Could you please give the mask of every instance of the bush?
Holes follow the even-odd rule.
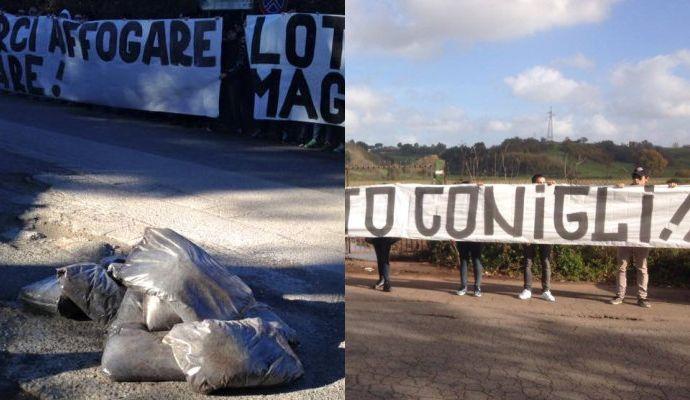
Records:
[[[583,259],[581,254],[571,247],[567,246],[560,246],[554,250],[555,265],[552,268],[552,273],[558,271],[559,275],[569,277],[573,280],[583,280],[583,276],[587,275],[587,267]]]
[[[614,282],[617,274],[617,248],[598,246],[560,246],[556,245],[551,255],[553,278],[569,281]],[[651,284],[690,287],[690,252],[683,249],[653,249],[648,258],[648,266]],[[485,272],[490,275],[497,274],[514,277],[521,276],[524,259],[522,244],[489,243],[484,246],[482,257]],[[435,242],[429,242],[430,254],[419,256],[441,267],[458,268],[459,262],[458,257],[450,242]],[[540,276],[542,267],[540,262],[536,260],[532,268],[535,276]],[[636,270],[632,264],[628,269],[628,282],[634,282]]]
[[[511,276],[515,276],[521,274],[522,258],[522,246],[518,244],[492,243],[485,245],[483,249],[482,260],[485,270],[490,274],[499,273]]]
[[[683,249],[653,249],[650,253],[648,260],[648,269],[650,277],[650,282],[655,285],[664,285],[690,287],[690,251]]]
[[[430,261],[439,266],[451,268],[457,268],[459,263],[457,252],[454,248],[454,244],[448,241],[433,241],[429,243],[430,253]]]

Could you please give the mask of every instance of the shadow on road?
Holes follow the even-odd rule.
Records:
[[[392,281],[394,291],[396,287],[427,290],[447,293],[454,296],[459,286],[459,277],[457,282],[420,279],[401,278],[393,276]],[[605,294],[595,294],[563,289],[563,285],[557,289],[552,289],[553,296],[576,299],[583,299],[607,303],[612,297],[614,293],[614,285],[596,284],[597,288],[609,292]],[[690,305],[690,290],[676,290],[664,288],[650,288],[650,299],[663,301],[670,303]],[[486,280],[482,284],[482,292],[516,298],[523,287]],[[363,288],[370,288],[376,281],[376,277],[368,278],[346,276],[346,284]],[[533,288],[533,296],[538,296],[542,290],[537,286]],[[631,295],[634,291],[630,290],[627,295]]]
[[[136,112],[130,110],[104,111],[97,107],[69,106],[53,102],[40,102],[31,98],[0,93],[0,120],[27,127],[40,129],[104,144],[125,148],[182,161],[186,161],[267,180],[282,185],[286,183],[303,188],[324,189],[338,189],[344,187],[344,163],[342,155],[327,154],[302,150],[298,148],[270,145],[261,142],[223,134],[209,133],[205,129],[180,127],[170,123],[179,116]],[[198,187],[199,191],[223,190],[230,182],[206,183],[207,187]],[[116,160],[118,154],[100,154],[105,166]],[[146,178],[146,171],[142,171],[142,176]]]
[[[7,370],[7,365],[14,365],[14,378],[20,381],[37,379],[42,377],[51,376],[70,371],[82,369],[100,365],[101,357],[101,352],[50,353],[39,354],[21,353],[13,353],[2,351],[0,355],[0,370]]]

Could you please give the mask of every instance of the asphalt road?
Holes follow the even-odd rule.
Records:
[[[401,263],[393,263],[393,292],[386,293],[368,288],[377,278],[373,261],[347,262],[346,279],[346,398],[364,399],[690,399],[690,290],[651,287],[650,296],[653,307],[647,310],[636,306],[634,295],[628,298],[625,305],[613,306],[606,303],[614,288],[589,284],[555,283],[552,289],[557,301],[553,304],[537,298],[523,302],[515,297],[522,287],[519,280],[483,279],[483,297],[457,296],[458,277],[452,274],[425,271],[422,267],[400,274]],[[365,267],[373,267],[374,271],[366,272]]]
[[[99,370],[104,331],[93,323],[40,315],[24,310],[15,299],[20,287],[54,273],[56,267],[80,261],[94,261],[114,248],[125,254],[149,226],[170,227],[199,244],[251,286],[258,300],[268,304],[299,333],[302,340],[297,352],[305,367],[305,377],[290,385],[271,389],[221,392],[235,398],[283,398],[344,399],[344,318],[342,236],[343,157],[228,137],[170,124],[161,116],[135,116],[0,94],[0,274],[0,398],[83,399],[99,398],[166,399],[206,398],[192,392],[185,382],[151,383],[111,383]]]

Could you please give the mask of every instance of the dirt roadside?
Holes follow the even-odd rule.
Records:
[[[349,260],[346,264],[346,396],[363,399],[387,398],[470,399],[496,398],[505,399],[690,399],[690,290],[652,287],[650,291],[651,310],[635,306],[634,285],[629,285],[629,297],[623,305],[613,306],[606,303],[613,293],[613,286],[584,283],[554,283],[552,290],[558,302],[550,303],[537,298],[522,302],[515,297],[522,288],[521,280],[484,278],[482,298],[454,295],[459,279],[457,272],[445,271],[413,263],[392,262],[393,292],[385,293],[369,289],[377,278],[375,262]],[[533,292],[540,294],[538,282]]]

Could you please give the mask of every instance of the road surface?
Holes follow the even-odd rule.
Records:
[[[140,239],[146,226],[170,227],[199,244],[251,286],[258,300],[266,302],[301,334],[302,342],[297,351],[305,366],[306,376],[286,388],[240,392],[240,398],[293,398],[342,399],[344,395],[344,326],[342,229],[343,157],[225,136],[169,123],[170,117],[110,111],[0,94],[0,274],[0,387],[3,398],[195,398],[186,383],[110,383],[99,370],[104,333],[95,324],[37,315],[24,311],[15,300],[20,287],[53,273],[54,268],[79,261],[92,261],[114,250],[125,253]]]
[[[573,283],[554,283],[552,289],[557,301],[553,304],[537,298],[521,301],[516,296],[522,288],[521,280],[484,278],[482,297],[456,296],[459,276],[409,263],[393,263],[393,290],[390,294],[369,289],[377,279],[374,261],[348,261],[346,273],[346,398],[368,399],[690,399],[690,289],[650,288],[651,309],[643,309],[636,305],[634,296],[628,298],[625,305],[613,306],[605,302],[612,297],[613,286]]]

